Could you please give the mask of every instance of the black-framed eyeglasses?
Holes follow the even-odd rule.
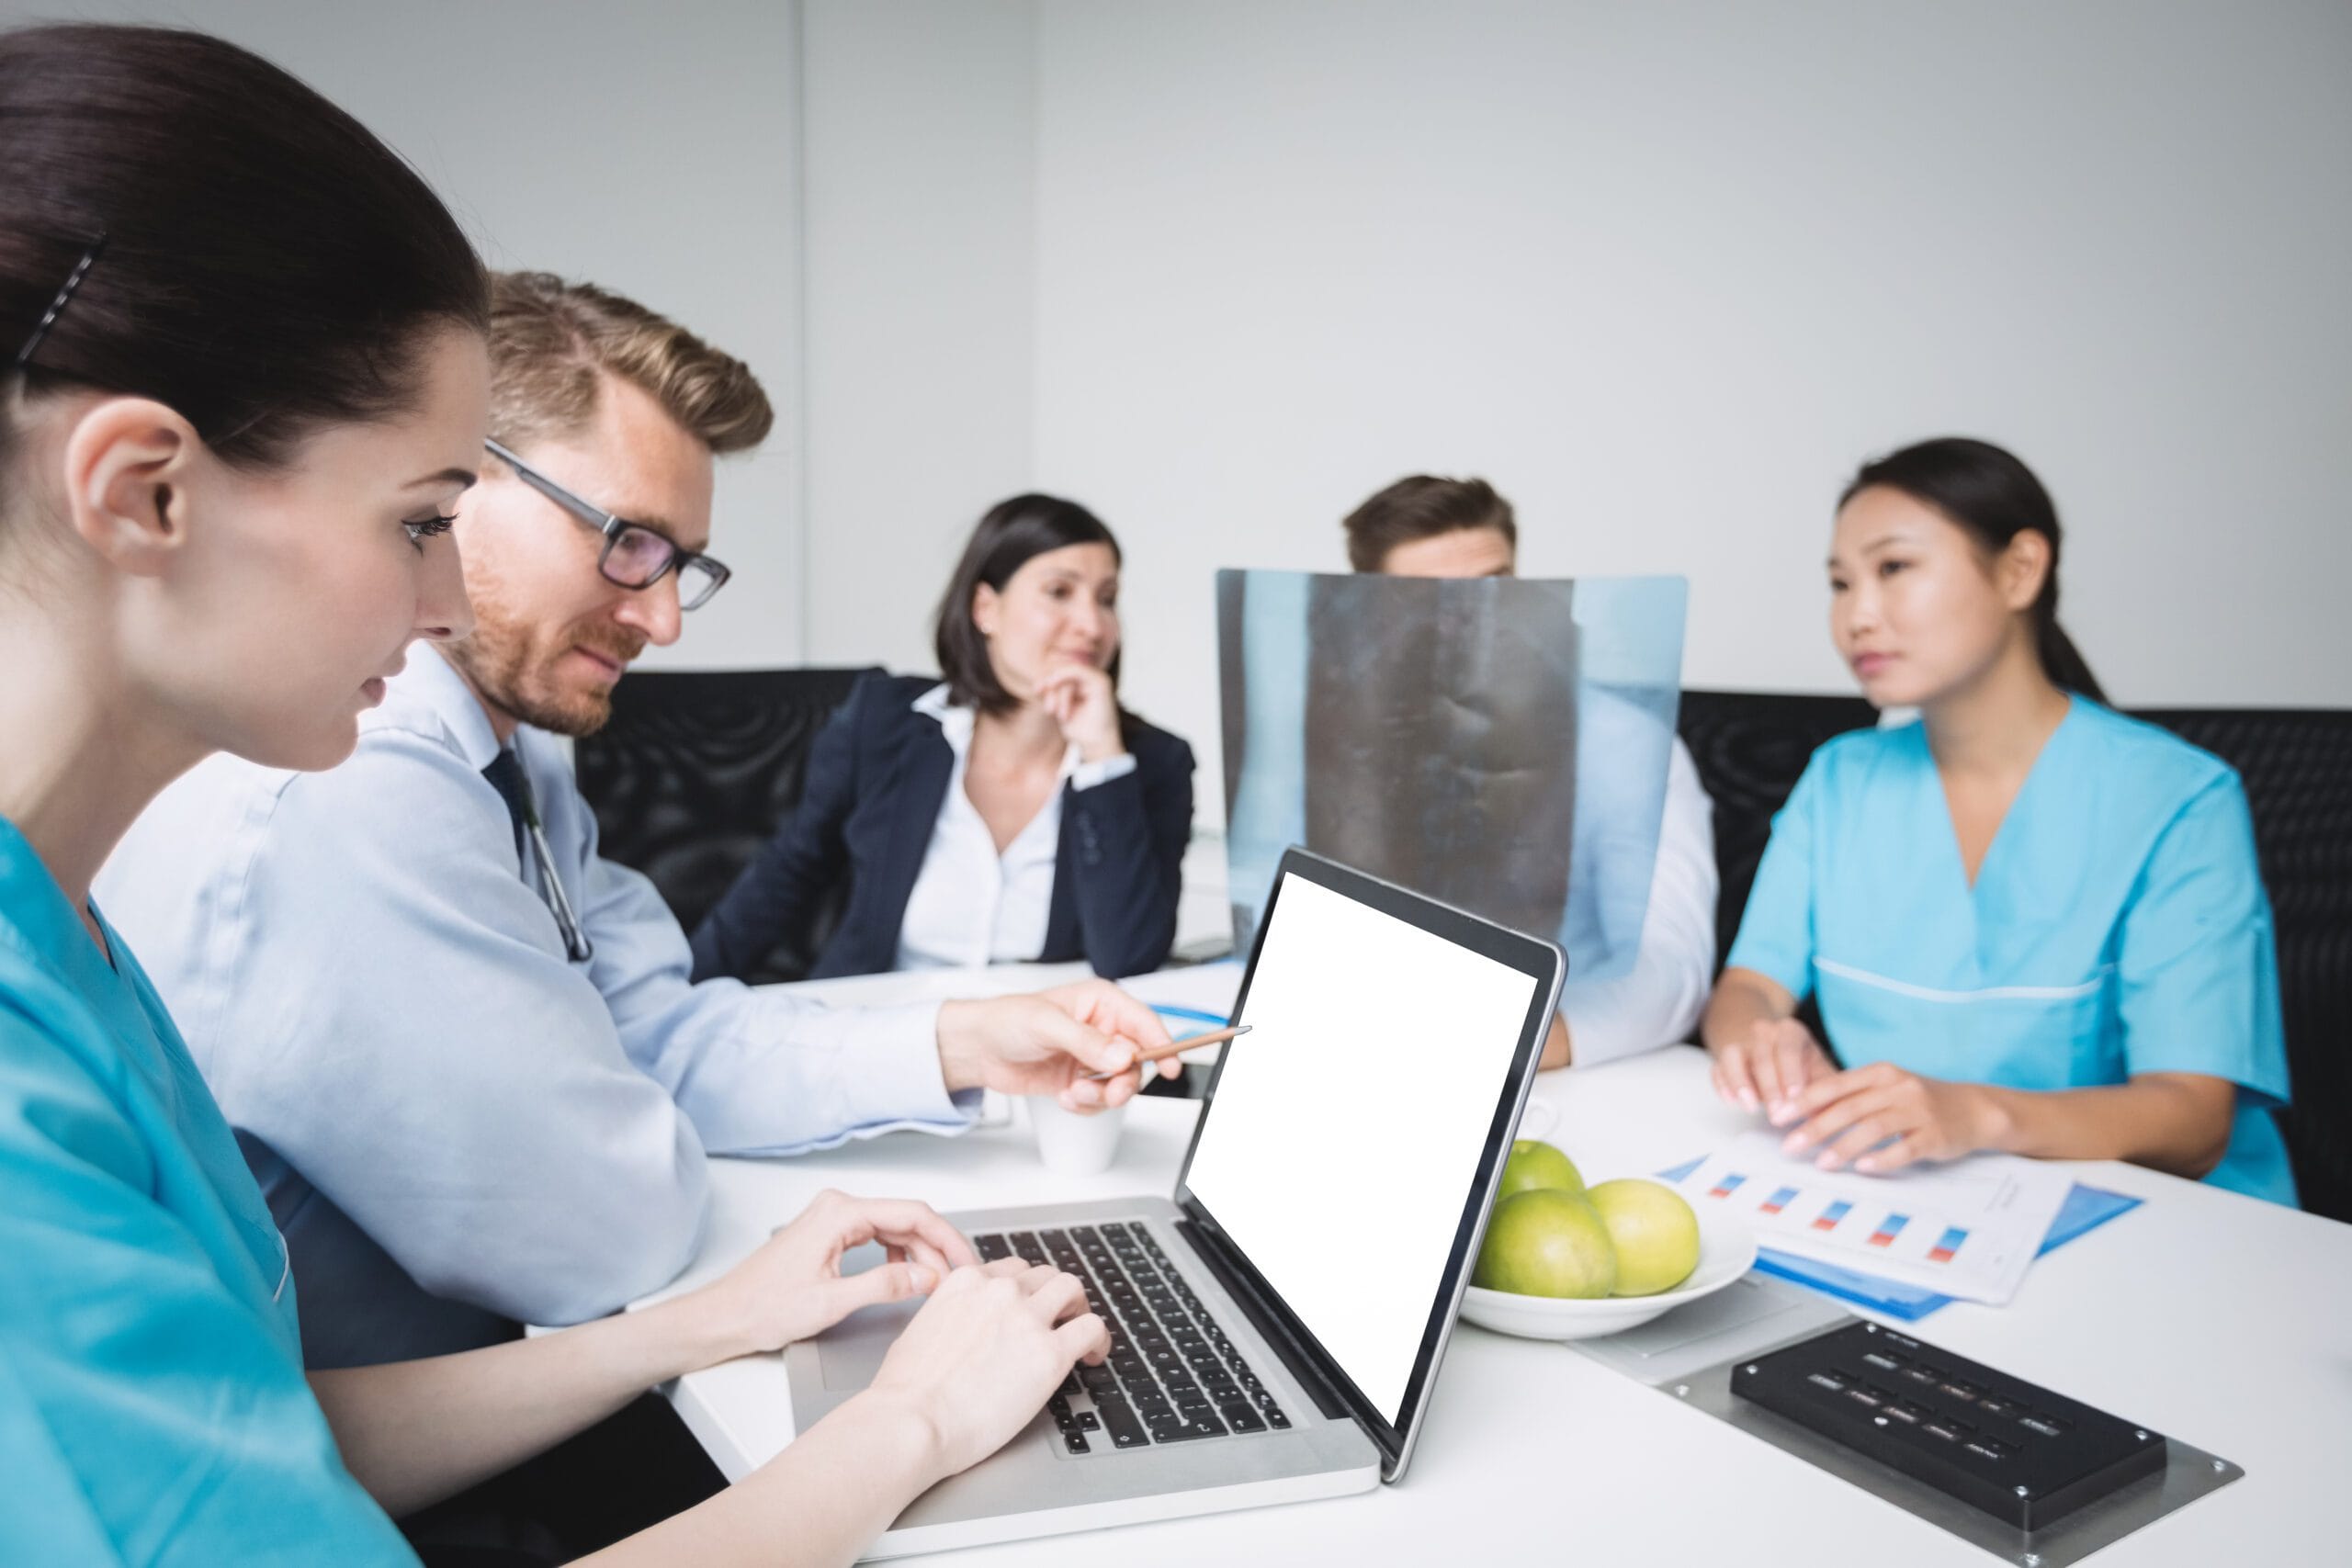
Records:
[[[673,570],[678,573],[680,608],[689,612],[707,603],[732,575],[729,569],[711,557],[686,550],[652,528],[628,521],[590,502],[529,465],[496,440],[487,440],[485,448],[511,467],[524,482],[605,536],[598,570],[607,581],[631,591],[649,588]]]

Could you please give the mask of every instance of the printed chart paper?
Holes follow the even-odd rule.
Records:
[[[1981,1153],[1944,1165],[1914,1167],[1885,1176],[1826,1171],[1779,1152],[1783,1133],[1767,1130],[1748,1133],[1683,1177],[1679,1186],[1694,1207],[1715,1207],[1736,1213],[1748,1224],[1763,1247],[1973,1301],[2001,1305],[2012,1298],[2065,1200],[2072,1179],[2055,1167],[2011,1156]]]

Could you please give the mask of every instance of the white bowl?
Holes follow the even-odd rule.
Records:
[[[1606,1336],[1646,1323],[1682,1304],[1717,1292],[1747,1273],[1755,1262],[1758,1248],[1752,1233],[1742,1219],[1713,1209],[1696,1210],[1700,1231],[1700,1258],[1692,1272],[1679,1286],[1654,1295],[1589,1300],[1540,1297],[1471,1286],[1465,1290],[1459,1314],[1464,1320],[1498,1332],[1533,1338],[1563,1340]]]

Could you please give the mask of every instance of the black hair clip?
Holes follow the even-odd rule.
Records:
[[[106,247],[108,236],[102,232],[84,254],[15,358],[12,368],[20,371],[28,367],[55,322],[70,302]]]

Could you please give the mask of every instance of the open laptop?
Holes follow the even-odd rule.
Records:
[[[1034,1422],[1001,1451],[914,1500],[866,1555],[882,1558],[1363,1491],[1400,1478],[1409,1460],[1564,978],[1559,949],[1295,849],[1281,862],[1232,1020],[1253,1030],[1224,1049],[1172,1195],[950,1214],[985,1257],[1022,1256],[1079,1274],[1114,1337],[1105,1366],[1077,1368]],[[800,1431],[867,1384],[914,1304],[870,1308],[786,1354],[794,1417]]]

